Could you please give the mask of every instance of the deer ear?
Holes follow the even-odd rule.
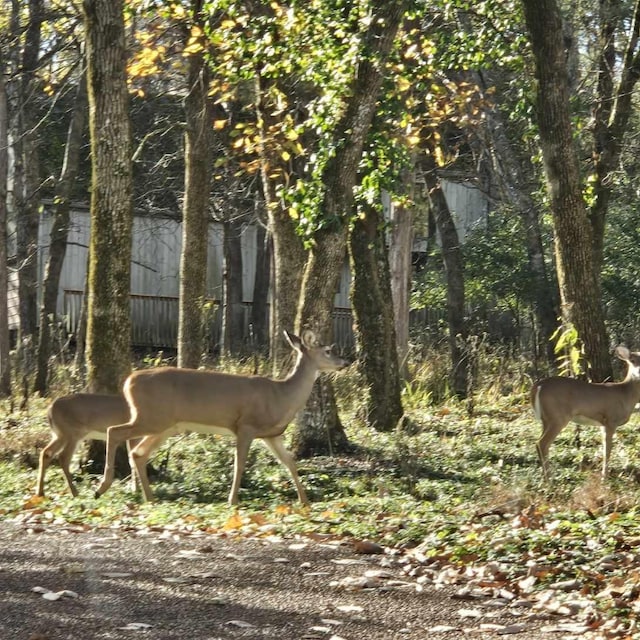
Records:
[[[302,341],[304,345],[308,348],[314,347],[318,345],[318,342],[315,334],[311,329],[307,329],[302,332]]]
[[[299,337],[291,333],[286,330],[283,331],[285,338],[289,344],[293,349],[298,351],[302,349],[302,342]]]
[[[622,345],[618,345],[615,350],[617,357],[623,360],[629,360],[631,354],[628,348]]]

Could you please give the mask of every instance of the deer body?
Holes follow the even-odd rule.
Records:
[[[304,489],[300,482],[292,455],[284,446],[282,436],[288,424],[307,401],[318,373],[322,371],[336,371],[348,365],[346,361],[332,354],[329,347],[312,347],[296,336],[286,334],[291,345],[298,353],[297,365],[285,380],[274,380],[259,376],[244,376],[217,372],[166,367],[138,371],[131,374],[124,384],[124,393],[132,414],[129,422],[108,429],[106,465],[103,480],[95,494],[102,495],[112,483],[115,449],[121,442],[135,438],[143,438],[131,451],[130,458],[137,471],[145,499],[152,500],[153,496],[146,474],[146,464],[152,452],[169,436],[188,431],[209,434],[235,435],[236,441],[233,481],[229,497],[229,504],[237,504],[241,478],[250,446],[255,438],[261,439],[290,472],[301,502],[308,503]]]
[[[57,457],[70,491],[75,498],[78,493],[71,476],[70,465],[74,452],[81,441],[88,439],[99,439],[106,440],[107,430],[110,426],[121,423],[129,419],[129,407],[123,396],[85,393],[75,393],[55,399],[49,407],[47,416],[53,434],[51,442],[41,451],[37,479],[36,495],[44,496],[44,480],[46,471],[53,459]]]
[[[571,421],[581,424],[601,426],[603,433],[603,453],[602,476],[606,478],[615,430],[628,422],[636,405],[640,400],[640,353],[632,353],[626,347],[618,346],[615,354],[628,365],[626,378],[620,383],[591,383],[581,380],[555,376],[542,380],[534,385],[531,392],[531,400],[535,415],[542,422],[543,432],[537,444],[537,451],[543,470],[544,477],[548,480],[548,454],[550,446],[561,431]]]

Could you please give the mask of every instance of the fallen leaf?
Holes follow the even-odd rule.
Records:
[[[231,620],[226,622],[227,625],[234,626],[240,628],[252,628],[256,626],[251,623],[245,621],[239,620]]]
[[[146,631],[152,628],[152,625],[145,623],[132,622],[127,624],[126,626],[118,627],[119,630],[144,631]]]

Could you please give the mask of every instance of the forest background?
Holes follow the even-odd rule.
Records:
[[[177,366],[198,367],[212,358],[206,345],[206,228],[211,219],[224,223],[226,272],[219,365],[247,355],[238,320],[239,228],[256,221],[263,233],[252,313],[253,351],[267,357],[248,366],[281,376],[289,357],[281,331],[311,328],[323,342],[330,342],[332,301],[345,257],[350,258],[355,341],[353,388],[343,382],[355,418],[371,434],[391,433],[395,467],[415,495],[432,496],[402,452],[413,433],[430,431],[433,407],[448,403],[467,420],[476,419],[480,405],[520,405],[532,379],[558,366],[600,382],[614,377],[610,348],[620,342],[637,343],[637,155],[640,4],[615,0],[558,2],[554,0],[405,2],[343,0],[296,3],[237,1],[118,1],[12,0],[0,12],[0,378],[11,409],[14,397],[48,396],[86,385],[92,390],[117,392],[131,368],[129,301],[132,214],[170,216],[183,221]],[[90,201],[92,223],[85,334],[72,335],[77,362],[70,368],[68,352],[57,349],[55,307],[72,203]],[[296,424],[292,446],[299,457],[354,451],[332,382],[322,378]],[[491,203],[486,220],[461,243],[440,184],[443,179],[475,184]],[[37,230],[43,200],[53,201],[55,220],[45,278],[38,295]],[[12,350],[6,309],[8,269],[18,269],[21,327]],[[442,309],[444,321],[428,330],[409,330],[411,309]],[[440,409],[435,436],[479,439],[464,421],[443,428],[439,420],[453,409]],[[383,192],[391,195],[394,215],[386,221],[382,210]],[[413,252],[413,237],[426,237],[426,252]],[[505,330],[488,330],[489,318],[505,319]],[[610,515],[610,495],[598,504]]]

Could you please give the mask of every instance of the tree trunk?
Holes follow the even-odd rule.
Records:
[[[538,206],[531,195],[534,187],[526,177],[522,166],[507,135],[504,119],[497,109],[486,111],[486,131],[488,136],[486,147],[490,150],[493,173],[504,200],[510,203],[519,214],[524,226],[529,268],[534,282],[534,309],[538,331],[545,356],[549,364],[553,364],[555,360],[554,345],[550,339],[557,327],[558,312],[557,307],[558,294],[556,288],[550,281],[546,267],[539,218],[540,214]],[[479,82],[486,87],[485,74],[479,78]],[[533,173],[532,166],[529,173]]]
[[[467,331],[465,316],[464,263],[459,237],[438,176],[433,154],[428,152],[424,161],[424,175],[427,188],[430,206],[433,212],[440,237],[446,281],[447,295],[447,312],[449,335],[449,346],[451,357],[451,367],[450,382],[453,393],[459,398],[466,398],[468,393],[468,355],[466,351]]]
[[[411,209],[403,205],[391,205],[391,213],[389,239],[389,259],[392,299],[393,303],[398,362],[400,374],[406,378],[408,374],[407,364],[409,341],[410,298],[412,275],[412,265],[411,261],[414,237],[413,214]]]
[[[294,327],[302,282],[306,254],[301,237],[297,234],[295,224],[288,212],[276,194],[277,187],[284,179],[286,172],[280,153],[268,140],[280,124],[273,115],[274,107],[271,103],[269,93],[272,85],[258,74],[256,81],[256,110],[260,136],[260,152],[262,185],[268,219],[268,229],[272,239],[273,255],[273,271],[270,334],[270,351],[274,376],[279,376],[285,363],[291,359],[291,349],[282,336],[285,330],[292,331]]]
[[[574,326],[585,349],[586,361],[584,365],[592,381],[600,381],[612,378],[612,366],[608,351],[608,341],[601,301],[600,281],[594,266],[593,235],[582,195],[578,156],[574,145],[569,98],[569,89],[560,10],[555,0],[523,0],[527,27],[536,63],[536,73],[538,82],[537,111],[540,138],[554,223],[556,255],[563,321]]]
[[[56,316],[60,276],[66,252],[70,218],[70,201],[72,189],[77,175],[83,135],[86,123],[87,102],[86,97],[86,78],[82,77],[79,83],[67,136],[64,160],[56,190],[48,259],[45,269],[40,316],[39,338],[36,359],[36,374],[34,390],[42,396],[46,395],[48,384],[48,368],[51,349],[51,336],[50,323]]]
[[[253,341],[252,348],[261,353],[266,353],[268,349],[268,305],[272,255],[272,237],[267,231],[264,225],[259,223],[257,227],[256,242],[257,247],[256,264],[254,279],[254,286],[250,320],[253,332]]]
[[[356,220],[350,237],[350,247],[354,276],[352,292],[352,301],[356,319],[358,351],[358,364],[366,384],[367,424],[381,431],[391,431],[397,426],[403,415],[396,337],[394,323],[394,306],[397,310],[392,296],[389,265],[384,228],[377,209],[368,207],[364,217]]]
[[[346,254],[348,221],[353,205],[353,190],[364,144],[372,122],[383,77],[384,63],[389,53],[405,11],[405,2],[376,0],[373,4],[372,18],[363,45],[364,54],[358,65],[346,110],[334,133],[335,151],[323,169],[321,180],[323,190],[322,213],[332,223],[316,231],[305,270],[297,323],[298,329],[311,328],[325,344],[330,340],[332,332],[332,312],[335,293]],[[332,453],[347,444],[346,434],[339,420],[332,391],[328,393],[329,381],[321,378],[314,388],[307,406],[298,419],[294,436],[294,449],[297,455]]]
[[[126,50],[122,0],[85,0],[83,4],[85,14],[92,165],[91,226],[87,341],[87,370],[89,387],[93,392],[121,392],[123,382],[130,370],[130,282],[132,203],[131,137],[126,76]]]
[[[223,307],[223,313],[222,336],[223,354],[227,356],[238,356],[242,351],[244,331],[243,282],[243,269],[241,240],[242,226],[237,218],[224,222]]]
[[[211,172],[210,149],[211,127],[210,104],[208,98],[209,74],[204,50],[189,54],[187,76],[188,92],[185,102],[186,128],[185,141],[185,191],[183,208],[182,249],[180,268],[180,289],[178,343],[178,367],[198,368],[204,349],[204,314],[206,295],[206,279],[208,236],[208,212]],[[192,0],[192,10],[195,23],[202,23],[202,0]]]
[[[5,397],[11,395],[11,381],[10,348],[8,317],[8,298],[7,227],[7,191],[8,169],[8,104],[5,80],[5,62],[0,47],[0,397]]]
[[[22,192],[19,200],[20,208],[16,210],[16,234],[17,248],[20,325],[19,348],[27,348],[25,356],[30,365],[33,343],[37,329],[38,251],[39,200],[40,174],[39,151],[39,132],[37,126],[37,108],[34,101],[38,79],[36,75],[40,50],[41,32],[43,13],[42,0],[29,0],[29,20],[26,32],[19,84],[19,108],[21,113],[20,130],[15,132],[22,140],[15,151],[21,158],[16,155],[17,164],[16,169],[22,173]]]

